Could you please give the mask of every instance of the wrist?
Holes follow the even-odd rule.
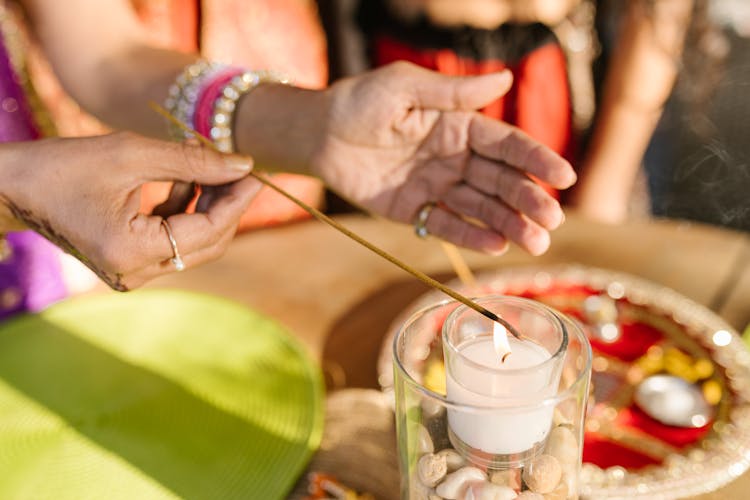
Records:
[[[326,130],[327,91],[310,90],[281,84],[267,83],[258,86],[241,99],[235,112],[234,130],[235,142],[238,152],[252,156],[256,165],[266,169],[281,170],[296,173],[319,175],[315,158],[322,145]]]
[[[23,145],[17,144],[7,144],[0,146],[0,191],[0,239],[8,232],[26,229],[26,225],[17,217],[17,213],[20,208],[18,199],[22,196],[19,190],[23,183],[23,171],[18,169],[19,159],[16,149],[23,148]]]

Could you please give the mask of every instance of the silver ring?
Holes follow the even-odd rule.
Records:
[[[172,232],[171,227],[166,219],[162,219],[161,223],[165,230],[174,254],[170,261],[174,266],[176,271],[182,271],[185,269],[185,265],[182,259],[178,250],[177,244]]]
[[[428,219],[431,212],[436,205],[436,203],[432,202],[427,202],[420,208],[415,221],[414,225],[414,229],[417,236],[424,239],[430,234],[426,227],[426,223]]]

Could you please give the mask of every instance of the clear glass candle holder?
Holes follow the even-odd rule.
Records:
[[[401,498],[406,499],[512,499],[526,491],[554,499],[573,499],[578,497],[583,435],[583,424],[591,373],[591,348],[581,328],[566,316],[541,303],[519,297],[489,296],[475,300],[514,326],[522,334],[522,340],[509,337],[511,353],[503,362],[494,348],[494,322],[466,306],[453,301],[445,301],[423,309],[407,319],[395,336],[393,348],[397,434],[401,474]]]

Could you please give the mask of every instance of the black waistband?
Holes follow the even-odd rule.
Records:
[[[368,39],[381,35],[387,35],[419,50],[440,49],[452,49],[458,56],[478,60],[499,60],[512,64],[537,48],[550,43],[557,43],[557,39],[549,27],[541,23],[523,24],[504,24],[493,30],[475,28],[467,26],[455,27],[435,27],[424,16],[408,24],[391,14],[381,0],[360,0],[357,15],[357,21]]]

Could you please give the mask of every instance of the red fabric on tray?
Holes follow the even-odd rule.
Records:
[[[616,466],[620,466],[629,469],[639,469],[649,465],[659,465],[661,461],[640,452],[623,446],[617,443],[610,441],[603,437],[593,433],[586,433],[584,437],[583,462],[595,464],[602,468],[606,468]]]
[[[663,424],[653,419],[636,406],[621,409],[615,422],[620,426],[624,428],[628,427],[637,429],[650,435],[666,443],[679,448],[683,448],[690,445],[703,438],[707,435],[711,428],[713,421],[711,421],[704,426],[699,428],[684,428],[671,426]]]
[[[621,337],[615,342],[609,343],[604,342],[594,339],[590,339],[593,351],[616,358],[622,361],[632,362],[644,355],[648,348],[664,339],[664,334],[658,329],[646,324],[640,323],[628,323],[622,322],[620,326],[622,333]]]

